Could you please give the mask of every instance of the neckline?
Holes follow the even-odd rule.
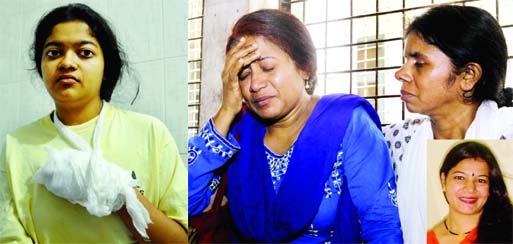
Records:
[[[273,151],[268,147],[264,143],[264,148],[266,152],[267,152],[272,156],[276,158],[281,158],[285,156],[290,153],[290,152],[293,148],[295,145],[296,141],[294,141],[289,148],[288,148],[286,152],[282,154],[278,154]]]
[[[457,236],[458,240],[460,241],[464,239],[466,235],[467,235],[473,230],[468,231],[464,233],[456,233],[450,230],[447,225],[446,223],[447,219],[444,219],[443,224],[444,222],[444,226],[446,230],[446,231],[452,235]]]
[[[102,107],[99,114],[94,118],[86,122],[79,125],[71,126],[67,126],[62,123],[55,112],[52,115],[54,125],[60,134],[70,143],[78,149],[82,151],[94,151],[99,147],[99,143],[101,135],[101,130],[103,123],[103,118],[105,114],[106,108],[108,103],[106,101],[102,101]],[[94,129],[93,136],[93,140],[92,147],[82,138],[75,133],[71,128],[82,128],[89,125],[95,122],[96,125]]]

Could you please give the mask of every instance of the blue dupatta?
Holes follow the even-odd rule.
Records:
[[[319,100],[296,141],[294,151],[285,177],[278,192],[275,193],[264,151],[264,137],[266,129],[252,113],[246,113],[241,120],[237,129],[239,136],[240,151],[228,169],[228,198],[230,202],[230,210],[236,226],[246,241],[271,242],[284,242],[291,241],[302,235],[317,213],[324,194],[324,185],[331,172],[345,134],[346,129],[352,117],[353,109],[362,105],[379,128],[380,124],[378,116],[370,104],[363,98],[353,95],[332,94],[324,96]],[[352,202],[347,189],[347,183],[344,187],[338,207],[337,222],[335,229],[335,241],[346,242],[355,242],[360,240],[360,228],[355,208]]]

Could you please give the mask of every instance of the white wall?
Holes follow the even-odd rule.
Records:
[[[249,0],[249,11],[251,12],[255,11],[259,9],[269,9],[267,8],[278,9],[279,7],[279,0]]]
[[[124,85],[114,93],[113,103],[125,108],[154,116],[163,121],[170,130],[176,140],[183,159],[187,156],[187,40],[187,0],[148,0],[144,1],[128,0],[88,0],[83,2],[108,19],[125,51],[136,75],[122,81]],[[40,0],[36,1],[28,0],[0,0],[0,75],[0,103],[2,114],[0,118],[0,146],[3,146],[6,133],[20,126],[31,122],[49,113],[53,108],[53,104],[47,93],[37,72],[30,70],[33,65],[29,58],[29,50],[37,22],[43,14],[58,6],[77,1]],[[130,106],[130,97],[134,90],[126,87],[134,86],[133,77],[138,77],[140,84],[140,94],[134,105]]]

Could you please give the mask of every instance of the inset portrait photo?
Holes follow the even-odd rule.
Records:
[[[427,215],[428,223],[427,243],[511,243],[512,237],[512,222],[513,216],[512,212],[511,195],[513,188],[513,153],[513,141],[509,140],[430,140],[427,145]]]

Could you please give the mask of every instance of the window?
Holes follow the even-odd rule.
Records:
[[[408,113],[400,99],[400,91],[401,83],[395,79],[394,73],[403,64],[403,30],[415,17],[421,15],[434,5],[444,3],[479,7],[489,11],[492,15],[496,17],[503,28],[508,44],[509,53],[508,72],[506,80],[506,86],[513,87],[513,16],[508,11],[513,8],[513,1],[509,0],[366,0],[280,0],[280,8],[291,13],[303,21],[310,33],[317,49],[318,83],[315,94],[321,95],[333,93],[350,93],[357,94],[367,99],[375,108],[384,124],[392,123],[407,117]]]
[[[202,35],[203,21],[203,0],[188,0],[189,7],[188,12],[188,133],[189,137],[198,133],[199,126],[200,95],[201,77]]]

